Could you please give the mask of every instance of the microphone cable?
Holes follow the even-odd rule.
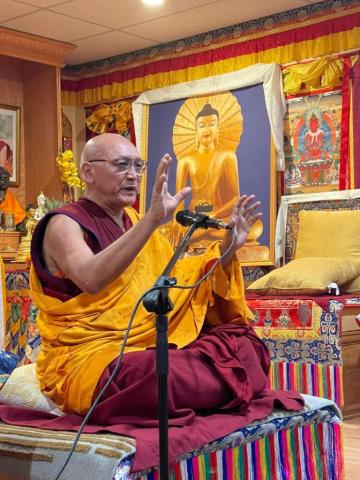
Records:
[[[230,251],[235,241],[235,228],[232,231],[232,239],[230,245],[220,257],[216,260],[207,273],[192,285],[174,285],[158,286],[156,285],[145,291],[138,299],[132,311],[125,333],[122,343],[117,361],[114,369],[106,383],[96,397],[80,425],[74,440],[70,451],[65,461],[55,479],[55,480],[59,480],[61,476],[68,464],[75,450],[81,435],[85,427],[95,408],[99,402],[120,368],[126,345],[130,332],[132,324],[140,304],[146,295],[153,291],[164,288],[173,289],[193,289],[200,285],[203,281],[207,280],[221,261]]]

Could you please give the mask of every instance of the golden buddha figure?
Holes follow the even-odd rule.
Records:
[[[192,191],[190,202],[187,206],[188,210],[203,212],[210,216],[227,222],[232,212],[234,204],[240,195],[238,165],[236,150],[240,142],[243,126],[243,120],[240,106],[235,96],[227,92],[220,94],[197,98],[188,99],[180,109],[175,121],[173,132],[173,141],[174,149],[177,159],[176,182],[176,191],[190,184]],[[192,248],[200,248],[206,246],[209,242],[223,237],[223,232],[214,229],[208,230],[197,230],[193,235],[191,242]],[[169,228],[169,238],[175,246],[187,230],[173,222]],[[262,222],[260,221],[253,226],[249,236],[248,242],[257,243],[256,239],[262,234]],[[185,208],[184,204],[180,204],[178,210]]]
[[[25,262],[30,261],[30,254],[32,235],[35,228],[38,222],[38,221],[35,217],[36,213],[36,209],[31,206],[28,210],[26,224],[25,222],[26,235],[22,238],[18,249],[18,253],[15,261],[21,262]]]

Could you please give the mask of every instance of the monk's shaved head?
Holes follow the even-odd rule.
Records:
[[[89,140],[85,145],[81,156],[80,169],[82,178],[86,186],[87,192],[92,194],[97,200],[100,193],[105,197],[109,195],[107,189],[111,187],[108,176],[113,177],[117,177],[116,170],[112,164],[120,159],[133,161],[141,158],[135,146],[131,142],[121,135],[112,133],[104,133]],[[132,184],[136,185],[137,190],[140,180],[140,176],[132,180]],[[119,182],[122,183],[122,179],[118,178]],[[118,184],[114,188],[119,188]],[[127,174],[124,178],[128,178]]]
[[[85,145],[81,157],[80,167],[86,162],[96,159],[111,159],[116,157],[111,155],[112,152],[122,146],[126,149],[126,147],[133,149],[135,148],[131,142],[130,142],[124,137],[118,134],[110,133],[105,133],[90,139]]]

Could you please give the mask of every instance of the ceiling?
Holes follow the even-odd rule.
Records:
[[[243,22],[285,11],[306,6],[319,1],[313,0],[166,0],[162,6],[150,7],[142,4],[140,0],[0,0],[0,26],[74,44],[76,48],[65,58],[66,64],[79,64],[145,48]]]

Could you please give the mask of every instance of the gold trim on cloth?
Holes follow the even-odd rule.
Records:
[[[321,317],[323,309],[313,301],[312,312],[312,327],[304,329],[295,328],[291,329],[287,328],[286,327],[282,328],[278,326],[276,328],[269,326],[257,327],[253,325],[254,330],[258,334],[260,338],[266,339],[283,340],[295,339],[298,340],[321,340],[320,326]],[[328,312],[327,315],[331,315]],[[268,309],[271,311],[271,308]]]

